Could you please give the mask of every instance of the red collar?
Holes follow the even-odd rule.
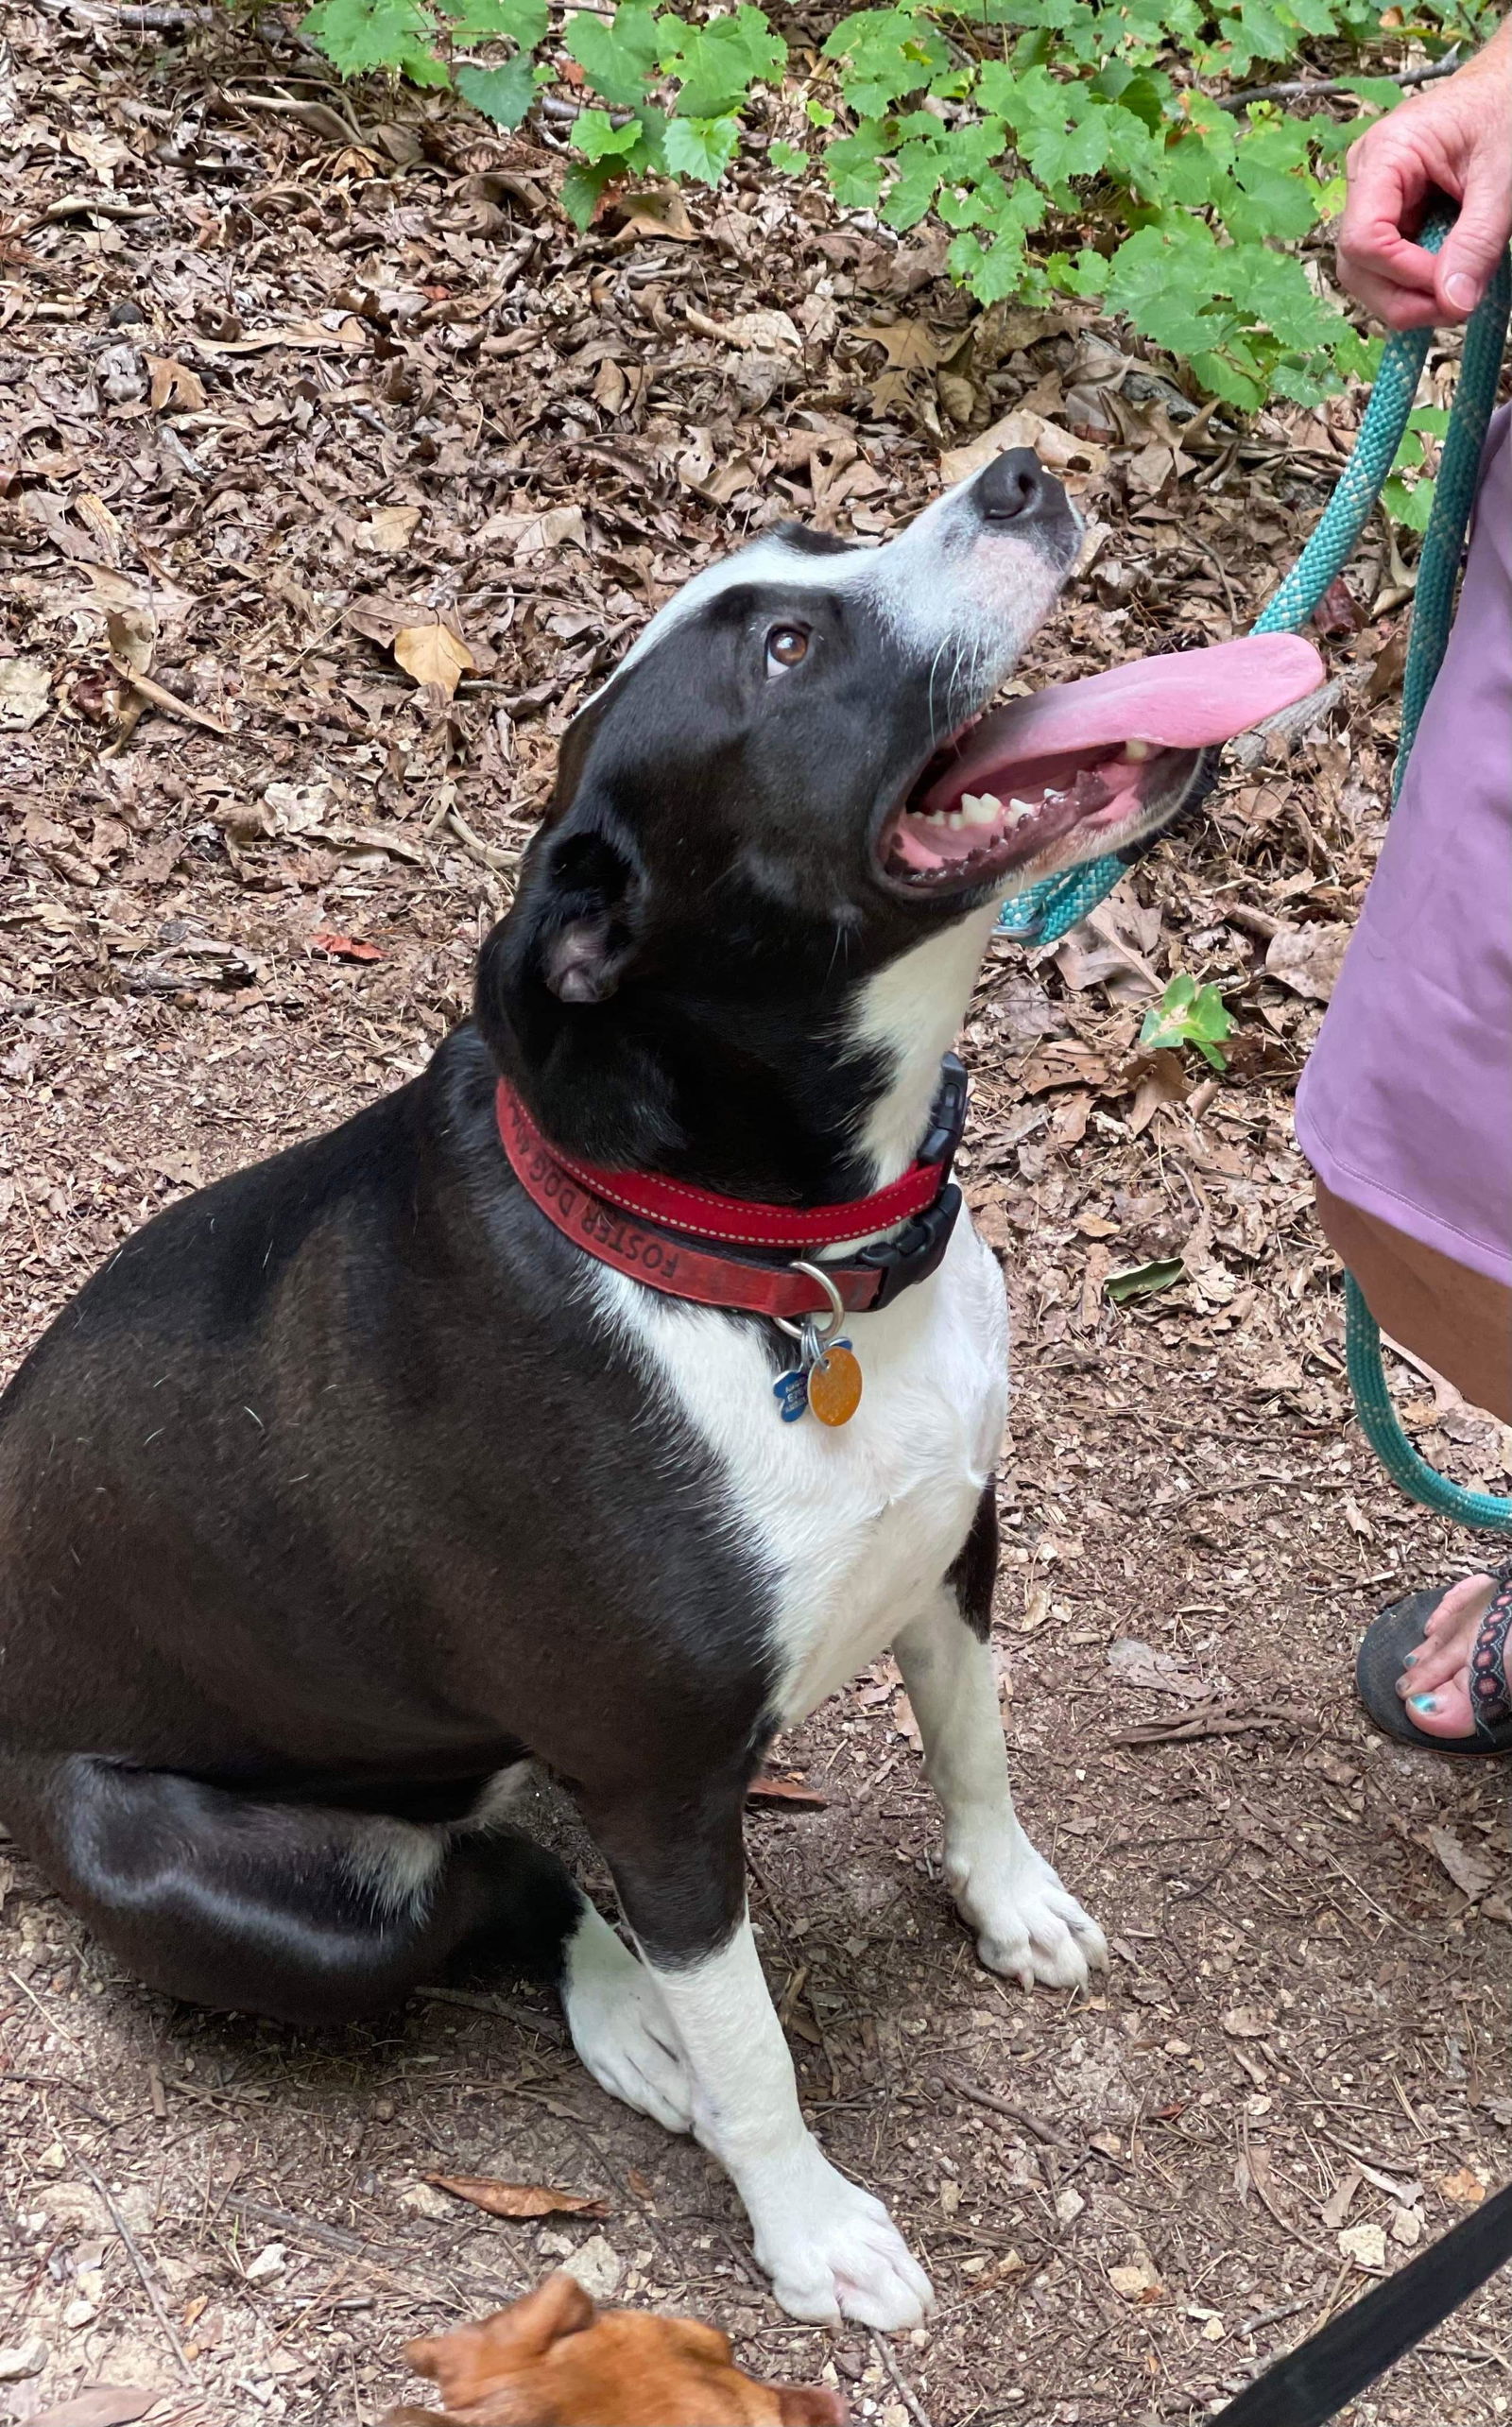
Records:
[[[557,1229],[594,1257],[660,1291],[697,1302],[790,1319],[829,1311],[829,1295],[815,1279],[790,1265],[763,1264],[721,1251],[729,1245],[794,1249],[798,1255],[905,1223],[902,1235],[825,1268],[848,1312],[872,1311],[937,1267],[961,1204],[949,1172],[966,1113],[966,1074],[954,1056],[946,1056],[930,1131],[915,1162],[901,1179],[863,1198],[807,1211],[753,1203],[648,1175],[606,1170],[565,1157],[544,1141],[516,1093],[502,1079],[496,1091],[496,1116],[502,1145],[521,1186]]]

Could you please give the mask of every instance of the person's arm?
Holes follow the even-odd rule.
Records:
[[[1512,23],[1510,16],[1485,48],[1456,73],[1377,120],[1348,154],[1349,193],[1337,244],[1340,281],[1372,315],[1396,331],[1466,319],[1475,308],[1512,233]],[[1429,193],[1436,188],[1460,203],[1459,218],[1436,258],[1413,242]]]

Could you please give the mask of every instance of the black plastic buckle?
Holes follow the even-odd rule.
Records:
[[[941,1166],[941,1181],[947,1180],[965,1127],[969,1096],[969,1077],[963,1062],[952,1052],[942,1057],[940,1082],[931,1109],[931,1127],[918,1152],[919,1162]]]
[[[877,1311],[890,1303],[905,1288],[928,1279],[942,1262],[962,1205],[961,1190],[953,1182],[947,1182],[933,1204],[909,1223],[898,1238],[863,1249],[855,1259],[856,1266],[880,1270],[883,1278],[876,1296],[868,1301],[867,1311]],[[958,1127],[947,1150],[952,1154],[959,1135]],[[920,1160],[936,1160],[934,1156],[921,1155]]]

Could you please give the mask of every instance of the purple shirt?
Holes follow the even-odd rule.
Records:
[[[1327,1014],[1297,1094],[1297,1135],[1309,1161],[1332,1194],[1474,1270],[1512,1287],[1512,405],[1496,413],[1487,435],[1465,580],[1445,660],[1422,716],[1400,796]]]

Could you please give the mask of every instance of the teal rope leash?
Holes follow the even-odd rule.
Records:
[[[1467,330],[1461,368],[1416,587],[1392,800],[1399,795],[1418,723],[1447,647],[1463,544],[1475,494],[1480,455],[1498,384],[1512,296],[1506,256]],[[1297,561],[1254,624],[1257,632],[1302,629],[1328,587],[1349,562],[1384,487],[1412,410],[1432,332],[1426,330],[1400,333],[1388,339],[1354,446],[1324,511]],[[1512,1535],[1512,1501],[1456,1486],[1422,1459],[1401,1427],[1386,1386],[1378,1328],[1353,1276],[1345,1273],[1347,1367],[1361,1427],[1393,1482],[1419,1503],[1460,1525]],[[1125,869],[1124,861],[1110,854],[1042,882],[1004,903],[999,929],[1023,941],[1055,942],[1106,898]],[[1430,252],[1439,250],[1452,219],[1447,209],[1431,219],[1418,241]]]
[[[1356,441],[1323,514],[1297,563],[1254,624],[1257,633],[1302,629],[1329,586],[1351,558],[1394,462],[1416,395],[1432,333],[1422,330],[1396,334],[1387,341]],[[1107,855],[1040,883],[1004,902],[999,921],[1000,931],[1037,945],[1057,940],[1104,899],[1125,870],[1118,855]],[[1429,250],[1437,250],[1451,222],[1447,215],[1425,231],[1420,240]],[[1487,315],[1489,296],[1477,313],[1473,328]]]

